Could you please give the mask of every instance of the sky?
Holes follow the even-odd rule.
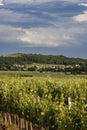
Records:
[[[0,55],[4,55],[14,53],[33,53],[50,55],[64,55],[70,57],[75,57],[86,58],[87,60],[87,52],[86,54],[87,48],[87,0],[0,0]]]

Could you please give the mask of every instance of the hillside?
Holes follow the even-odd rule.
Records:
[[[35,54],[28,54],[18,53],[14,53],[16,54],[11,54],[4,56],[0,56],[0,62],[2,59],[5,60],[3,59],[8,60],[6,59],[11,60],[14,62],[18,62],[23,63],[23,62],[28,63],[42,63],[45,64],[43,63],[48,64],[60,64],[67,65],[78,64],[76,63],[80,64],[84,64],[87,63],[87,59],[78,58],[66,57],[62,55],[49,55]]]
[[[38,71],[38,67],[39,69],[39,71],[49,71],[58,72],[62,71],[66,72],[64,71],[70,71],[71,73],[71,69],[74,68],[74,71],[77,71],[77,68],[74,67],[77,66],[80,72],[81,71],[86,72],[87,70],[87,59],[76,58],[72,58],[66,57],[62,55],[47,55],[35,54],[31,54],[15,53],[17,54],[12,54],[4,56],[0,56],[0,70],[25,70],[34,71]]]
[[[10,54],[3,56],[6,57],[16,57],[14,58],[19,57],[20,57],[24,55],[23,53],[13,53],[15,54]]]

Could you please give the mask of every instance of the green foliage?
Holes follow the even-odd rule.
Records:
[[[10,77],[3,79],[0,78],[0,111],[4,111],[19,115],[19,116],[24,118],[34,123],[40,124],[41,125],[48,130],[86,130],[87,128],[87,79],[79,76],[77,77],[73,76],[75,77],[66,78],[66,77],[54,79],[49,78],[47,79],[45,78],[29,79],[17,77],[13,78]],[[71,99],[71,107],[69,110],[68,97],[72,98]]]
[[[17,53],[19,54],[14,54],[6,56],[0,56],[0,70],[5,70],[22,71],[30,71],[49,72],[49,71],[52,72],[65,72],[65,73],[69,72],[73,74],[82,73],[82,72],[87,73],[87,59],[73,58],[69,58],[64,56],[58,55],[60,56],[52,55],[48,55],[32,54],[25,54]],[[36,65],[33,64],[36,63]]]

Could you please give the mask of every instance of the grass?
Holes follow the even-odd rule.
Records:
[[[45,72],[41,73],[36,71],[0,71],[0,78],[7,77],[5,78],[10,77],[18,77],[29,78],[33,79],[31,78],[35,79],[33,78],[49,78],[58,79],[56,78],[60,79],[58,78],[64,78],[64,79],[77,77],[78,78],[85,78],[86,80],[87,76],[87,75],[69,75],[71,74],[66,75],[65,73],[57,72]]]
[[[80,80],[87,80],[87,75],[67,75],[64,73],[50,72],[43,72],[45,73],[36,72],[22,71],[0,71],[0,82],[3,82],[1,81],[5,82],[17,80],[18,81],[19,79],[19,81],[23,80],[25,82],[27,80],[32,80],[39,81],[43,82],[43,81],[51,79],[49,80],[57,82],[61,81],[59,82],[65,82],[65,85],[67,81],[70,80],[70,82],[74,80],[76,81],[76,80],[80,82]]]

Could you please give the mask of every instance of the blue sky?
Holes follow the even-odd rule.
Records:
[[[57,55],[64,55],[70,57],[78,57],[87,58],[87,53],[86,55],[87,47],[87,4],[86,0],[34,0],[0,0],[0,55],[4,55],[6,54],[19,52],[28,53],[50,54]]]

